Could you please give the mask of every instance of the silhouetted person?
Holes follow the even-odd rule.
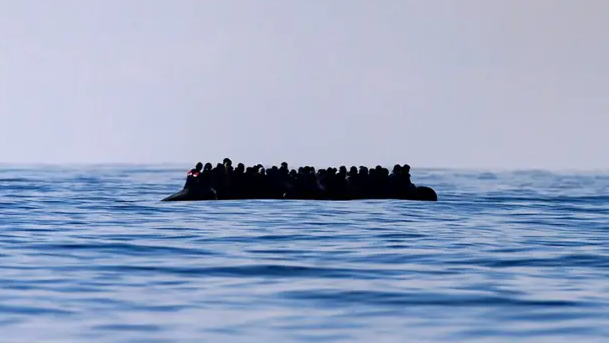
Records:
[[[411,183],[410,167],[408,164],[404,164],[402,167],[402,173],[403,179],[407,186],[411,187],[415,185]]]
[[[223,164],[226,172],[230,172],[229,173],[233,171],[232,162],[229,158],[224,158],[223,160]]]
[[[246,199],[245,188],[245,166],[241,163],[239,163],[232,173],[231,177],[230,188],[230,194],[233,199]]]
[[[194,168],[187,172],[186,184],[185,184],[184,188],[190,188],[195,187],[199,180],[199,176],[201,175],[201,171],[203,167],[203,164],[199,161]]]
[[[403,175],[402,177],[401,172],[402,167],[398,164],[396,164],[393,168],[391,173],[389,176],[389,190],[388,195],[393,198],[398,197],[400,192],[402,181]]]
[[[226,172],[225,168],[223,164],[217,163],[215,168],[212,169],[211,174],[211,186],[216,192],[219,199],[228,199],[227,195],[226,178]]]

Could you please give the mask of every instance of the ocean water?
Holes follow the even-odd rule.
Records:
[[[412,169],[413,182],[435,188],[439,195],[438,203],[387,201],[319,202],[293,201],[248,201],[163,203],[158,200],[182,188],[185,170],[142,166],[35,167],[1,167],[0,172],[0,342],[63,342],[334,342],[609,342],[609,173],[574,174],[533,171],[495,173]]]

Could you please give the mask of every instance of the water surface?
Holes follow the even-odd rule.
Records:
[[[537,171],[499,173],[426,170],[412,170],[414,183],[432,186],[438,193],[440,202],[372,201],[329,202],[301,201],[247,201],[164,203],[158,201],[182,187],[184,170],[149,167],[101,166],[79,167],[3,167],[0,172],[0,333],[2,343],[31,342],[270,342],[436,342],[609,342],[609,177],[604,174],[559,174]]]

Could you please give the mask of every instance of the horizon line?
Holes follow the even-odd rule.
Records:
[[[0,162],[0,169],[7,167],[9,168],[52,167],[68,168],[79,167],[158,167],[172,169],[193,166],[197,163],[195,162]],[[562,173],[566,172],[603,173],[609,173],[609,167],[577,168],[537,167],[509,167],[487,166],[446,166],[442,167],[432,166],[418,166],[409,164],[411,168],[411,172],[416,170],[433,171],[453,171],[458,172],[462,171],[489,172],[541,172]],[[306,166],[312,166],[318,169],[323,169],[327,167],[317,166],[314,164],[303,164],[291,169],[296,169]],[[394,165],[386,166],[382,164],[371,164],[366,167],[373,168],[378,165],[388,169]],[[273,164],[266,164],[260,163],[267,169],[274,165],[279,166],[281,163]],[[339,164],[333,167],[337,168],[342,165],[348,168],[352,167],[345,164]],[[360,163],[355,166],[366,165]]]

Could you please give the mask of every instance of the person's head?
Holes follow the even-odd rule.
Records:
[[[223,165],[225,165],[227,167],[232,166],[232,161],[228,158],[224,158],[223,161]]]
[[[204,165],[200,162],[199,161],[196,165],[195,169],[200,172],[202,170],[203,166]]]

